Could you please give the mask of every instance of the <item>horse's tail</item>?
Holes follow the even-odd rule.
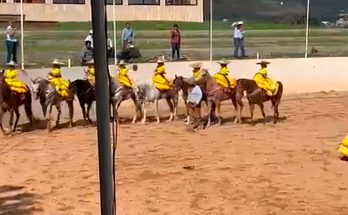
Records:
[[[278,81],[278,90],[276,96],[275,94],[276,99],[275,97],[275,102],[272,102],[272,109],[275,108],[276,103],[278,105],[280,104],[283,92],[283,86],[282,82]]]
[[[31,124],[33,120],[32,104],[32,96],[30,92],[27,93],[27,98],[24,105],[25,112],[27,116],[28,120],[29,118],[30,124]]]

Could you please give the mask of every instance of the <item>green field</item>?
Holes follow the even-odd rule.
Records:
[[[59,58],[63,60],[72,59],[75,66],[78,61],[78,57],[83,45],[85,37],[91,27],[90,23],[63,23],[35,24],[28,23],[25,27],[25,58],[26,64],[36,67],[45,66],[54,58]],[[251,57],[255,57],[258,51],[262,57],[301,57],[304,55],[305,37],[305,31],[303,26],[297,26],[268,23],[257,23],[249,22],[245,27],[247,31],[246,36],[247,55]],[[169,31],[174,22],[131,22],[136,31],[136,44],[140,49],[143,56],[139,61],[144,63],[147,59],[164,54],[170,56]],[[311,28],[309,44],[310,49],[313,47],[319,51],[311,56],[348,56],[348,29],[331,29]],[[201,60],[208,59],[209,53],[209,25],[206,23],[178,23],[182,31],[183,40],[182,49],[182,53],[188,60]],[[231,56],[233,50],[232,39],[232,30],[229,23],[219,22],[215,22],[213,29],[213,55],[215,59]],[[117,38],[118,38],[125,22],[118,22]],[[5,50],[4,43],[0,43],[0,49],[4,50],[1,54],[4,60],[5,54]],[[112,38],[112,23],[108,23],[110,36]]]

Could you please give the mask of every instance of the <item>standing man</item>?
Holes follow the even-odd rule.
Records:
[[[90,30],[88,35],[85,40],[86,41],[90,41],[91,43],[91,47],[93,48],[94,47],[93,44],[93,30]]]
[[[91,46],[91,42],[88,40],[86,40],[85,43],[85,45],[82,50],[80,56],[80,60],[81,64],[83,64],[87,62],[89,62],[94,59],[93,50],[93,48]]]
[[[175,54],[177,54],[177,59],[180,59],[180,54],[181,38],[181,34],[179,28],[177,24],[174,24],[173,29],[171,31],[171,37],[172,53],[172,57],[173,61],[175,58]]]
[[[242,58],[245,57],[246,57],[245,52],[244,34],[245,33],[243,27],[244,22],[240,21],[232,24],[232,25],[234,28],[234,47],[235,45],[234,56],[235,58],[239,58],[239,50],[241,50]]]
[[[113,58],[114,54],[114,51],[113,42],[111,38],[108,36],[110,35],[108,31],[107,36],[107,57],[108,59]]]
[[[134,30],[131,28],[130,23],[126,23],[125,27],[122,32],[122,39],[123,45],[123,49],[127,49],[126,48],[129,43],[134,43]]]
[[[8,64],[11,60],[16,63],[17,63],[17,44],[18,46],[17,40],[15,36],[15,31],[16,33],[17,28],[13,26],[12,21],[9,21],[9,24],[6,30],[6,34],[7,36],[6,40],[7,54],[7,62]]]

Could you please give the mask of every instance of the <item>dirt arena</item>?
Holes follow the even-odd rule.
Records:
[[[119,215],[133,215],[156,214],[160,215],[179,214],[191,215],[270,214],[304,215],[313,214],[348,214],[348,163],[340,160],[336,150],[338,145],[347,132],[348,118],[348,93],[339,93],[330,92],[285,97],[280,107],[282,122],[274,126],[270,121],[265,125],[259,123],[254,126],[249,124],[237,125],[232,124],[234,113],[230,104],[226,103],[223,107],[224,124],[220,127],[215,127],[190,133],[181,119],[171,123],[165,122],[158,125],[152,121],[146,125],[136,124],[124,124],[120,126],[117,164],[118,168],[118,183],[117,192]],[[99,214],[99,195],[96,128],[84,128],[79,120],[76,127],[71,129],[65,128],[49,133],[40,129],[30,132],[24,132],[11,137],[0,136],[0,215],[41,214],[49,215],[88,214]],[[123,107],[121,116],[131,117],[131,109]],[[268,103],[266,111],[270,116],[272,112]],[[168,112],[163,104],[162,116]],[[260,119],[260,111],[256,108],[256,117]],[[249,111],[245,109],[243,116],[250,116]]]

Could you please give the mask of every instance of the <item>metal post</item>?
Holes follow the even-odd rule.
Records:
[[[310,9],[310,0],[307,0],[307,13],[306,17],[307,15],[306,24],[306,38],[305,53],[305,58],[309,57],[308,56],[308,51],[309,35],[309,25]]]
[[[113,0],[113,30],[114,46],[114,63],[116,66],[117,62],[117,35],[116,18],[116,10],[115,6],[116,4],[116,0]]]
[[[100,187],[101,209],[101,215],[111,215],[113,211],[113,204],[114,190],[112,166],[111,136],[110,125],[109,84],[107,71],[107,52],[106,21],[105,0],[91,0],[92,16],[92,23],[94,35],[93,39],[94,41],[94,51],[96,75],[96,101],[97,123],[98,148],[99,158],[99,169]]]
[[[210,58],[209,58],[211,62],[213,59],[213,7],[212,2],[214,1],[210,0],[210,23],[209,27],[210,27],[209,31],[210,39],[210,43],[209,50]]]
[[[21,67],[23,71],[24,69],[24,16],[23,12],[24,14],[23,4],[23,0],[21,0],[20,3],[20,10],[21,18],[20,16],[21,20],[21,43],[20,41],[21,45]]]

